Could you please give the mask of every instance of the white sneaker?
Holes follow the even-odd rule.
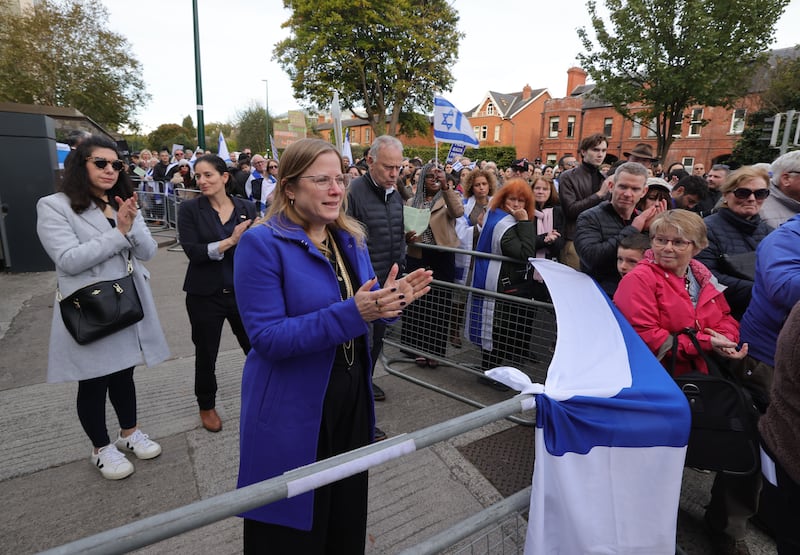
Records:
[[[137,428],[130,436],[123,438],[120,434],[115,443],[119,447],[134,453],[138,459],[151,459],[156,457],[161,454],[162,450],[161,446],[157,443],[149,439],[149,436]]]
[[[127,459],[117,448],[114,444],[110,444],[98,450],[96,455],[93,450],[90,461],[98,468],[104,478],[112,480],[117,480],[125,478],[134,472],[134,467]]]

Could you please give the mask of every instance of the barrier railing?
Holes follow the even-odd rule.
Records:
[[[543,383],[554,351],[556,338],[556,323],[553,305],[545,302],[434,280],[431,291],[406,309],[400,322],[387,327],[382,355],[384,367],[388,373],[477,408],[485,407],[486,403],[433,383],[436,373],[429,370],[414,369],[415,358],[420,358],[420,366],[431,367],[421,359],[436,361],[434,366],[442,365],[452,367],[501,390],[508,389],[485,378],[483,371],[502,365],[514,366],[524,372],[535,382]],[[519,262],[507,257],[437,246],[421,245],[422,248],[443,252],[454,252],[472,258],[484,258],[501,261]],[[471,305],[489,321],[480,326],[468,318]],[[477,346],[469,340],[470,335],[492,340],[491,345]],[[534,421],[511,416],[510,421],[530,426]]]
[[[401,435],[290,471],[281,476],[190,504],[45,551],[45,555],[91,554],[114,554],[125,553],[224,519],[275,501],[300,494],[356,474],[383,463],[403,456],[506,417],[522,410],[522,402],[531,395],[518,395],[505,401],[411,433]],[[495,515],[484,514],[471,526],[492,524],[494,518],[504,518],[513,508],[506,502],[502,511],[495,511]]]

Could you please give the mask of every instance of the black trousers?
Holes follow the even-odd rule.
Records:
[[[446,353],[452,310],[452,290],[433,286],[430,292],[405,308],[401,322],[401,342],[421,351],[444,357]],[[419,268],[432,269],[434,279],[442,281],[453,282],[455,267],[454,254],[424,251],[422,260],[408,256],[406,269],[409,273]]]
[[[79,381],[77,399],[77,411],[79,419],[84,430],[95,448],[102,448],[111,442],[107,431],[105,406],[107,393],[117,415],[121,429],[135,428],[137,421],[136,393],[133,378],[134,366],[105,376]]]
[[[365,545],[367,513],[368,473],[364,472],[315,490],[312,529],[308,531],[246,519],[244,521],[244,553],[249,554],[291,555],[354,554],[364,553]],[[364,374],[369,370],[358,364],[349,370],[333,368],[325,398],[316,460],[323,459],[361,447],[369,443],[371,434],[369,418],[369,395]]]
[[[530,349],[533,330],[533,322],[536,311],[535,307],[501,300],[495,300],[494,315],[492,330],[492,351],[482,350],[482,370],[487,370],[501,365],[502,361],[520,361],[532,356]]]
[[[200,410],[208,410],[214,408],[217,389],[215,370],[223,325],[226,319],[245,354],[249,352],[251,346],[239,315],[233,290],[229,292],[219,292],[213,295],[206,296],[186,294],[186,306],[192,330],[192,340],[195,347],[195,392]]]
[[[800,521],[800,484],[793,480],[772,453],[768,453],[775,463],[776,477],[777,486],[773,485],[765,478],[762,486],[760,510],[759,514],[772,530],[779,555],[797,555],[800,551],[800,529],[798,525]]]

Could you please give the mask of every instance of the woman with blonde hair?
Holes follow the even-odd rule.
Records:
[[[346,214],[343,206],[350,177],[342,172],[342,157],[330,143],[317,139],[303,139],[291,144],[282,155],[276,190],[265,223],[254,226],[242,235],[235,254],[234,280],[240,314],[252,346],[246,360],[242,381],[239,487],[250,485],[314,462],[370,444],[374,431],[374,412],[370,373],[368,323],[380,319],[392,322],[413,302],[428,292],[432,273],[421,269],[398,280],[398,267],[394,264],[381,288],[372,268],[361,224]],[[279,553],[363,553],[365,547],[368,474],[364,472],[310,492],[244,512],[244,553],[260,553],[267,549]]]

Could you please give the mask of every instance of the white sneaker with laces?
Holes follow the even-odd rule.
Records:
[[[162,451],[161,446],[157,443],[149,439],[149,436],[137,428],[130,436],[123,438],[120,434],[115,442],[118,447],[134,453],[138,459],[151,459],[160,455]]]
[[[98,450],[96,454],[92,451],[91,459],[92,464],[98,468],[104,478],[112,480],[117,480],[125,478],[134,472],[134,468],[132,464],[117,448],[114,444],[110,444]]]

